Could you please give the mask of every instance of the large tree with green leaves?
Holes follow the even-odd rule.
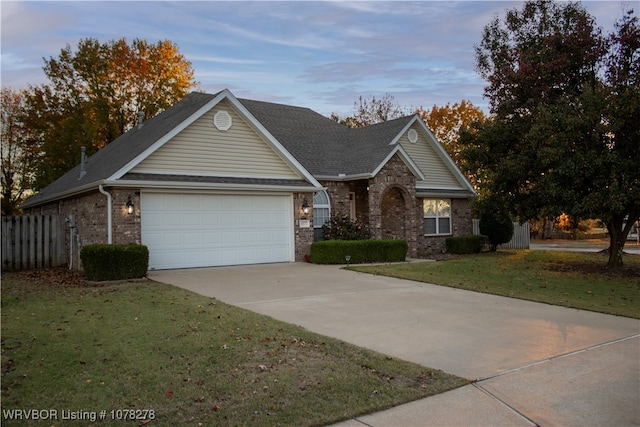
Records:
[[[484,95],[489,99],[492,116],[490,120],[462,134],[463,154],[471,174],[479,176],[483,186],[481,195],[494,203],[507,205],[513,214],[524,220],[540,216],[557,216],[565,212],[575,218],[599,218],[606,223],[610,234],[610,255],[608,266],[614,268],[622,266],[622,250],[632,223],[640,218],[640,148],[638,112],[640,87],[638,79],[639,41],[637,18],[630,11],[617,26],[617,33],[605,38],[591,16],[578,3],[562,3],[540,0],[525,3],[521,10],[509,10],[502,21],[498,16],[484,29],[482,41],[476,48],[477,70],[488,81]]]
[[[88,155],[94,153],[134,126],[140,112],[151,118],[184,97],[196,84],[190,62],[185,59],[176,45],[166,40],[151,44],[144,40],[136,39],[129,45],[125,38],[104,43],[89,37],[80,41],[75,51],[69,46],[61,50],[60,55],[45,61],[44,71],[50,83],[29,88],[27,96],[27,115],[24,120],[39,137],[44,157],[37,172],[36,187],[42,187],[53,181],[78,163],[81,146],[86,146]]]

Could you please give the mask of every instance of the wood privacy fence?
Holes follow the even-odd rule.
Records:
[[[507,243],[503,244],[499,246],[500,248],[513,249],[530,249],[530,227],[529,222],[521,224],[514,222],[514,231],[512,239]],[[479,226],[479,219],[473,219],[473,235],[480,235]]]
[[[64,215],[25,215],[23,216],[3,216],[1,229],[2,235],[1,252],[2,260],[1,270],[20,270],[53,267],[66,264],[65,234],[66,230]]]

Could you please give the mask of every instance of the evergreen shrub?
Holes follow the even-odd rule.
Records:
[[[131,244],[116,245],[102,244],[93,244],[82,247],[80,255],[86,279],[95,281],[122,280],[145,277],[148,269],[149,253],[148,249],[145,245]]]
[[[324,240],[326,241],[314,242],[311,246],[311,262],[319,264],[354,264],[378,262],[396,262],[405,261],[408,250],[408,246],[406,240]],[[351,259],[347,262],[345,258],[348,254]]]
[[[483,237],[478,235],[466,235],[464,236],[450,237],[445,240],[446,248],[447,253],[456,254],[469,254],[478,253],[481,251],[483,244]]]

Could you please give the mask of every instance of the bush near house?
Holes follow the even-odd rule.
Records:
[[[330,220],[323,227],[323,235],[325,240],[365,240],[370,238],[371,234],[367,226],[358,219],[352,221],[348,214],[330,216]]]
[[[447,253],[456,254],[469,254],[478,253],[482,250],[484,236],[475,235],[466,235],[464,236],[450,237],[445,240],[446,248]]]
[[[377,262],[394,262],[405,261],[408,249],[408,243],[404,240],[328,240],[324,241],[316,242],[311,245],[311,262],[319,264],[353,264]],[[350,261],[346,261],[346,256],[350,256]]]
[[[95,281],[122,280],[145,277],[148,268],[149,254],[148,248],[144,245],[132,244],[120,245],[98,244],[92,244],[82,248],[80,255],[85,275],[88,280]]]

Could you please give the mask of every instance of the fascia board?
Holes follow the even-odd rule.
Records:
[[[329,181],[336,181],[340,182],[345,181],[349,181],[374,178],[372,177],[375,176],[369,173],[363,173],[365,174],[341,175],[316,175],[316,179],[320,180]]]
[[[231,94],[228,89],[224,89],[214,98],[161,138],[144,151],[129,162],[123,167],[106,179],[109,181],[117,180],[123,176],[145,159],[186,128],[215,106],[225,98]]]
[[[327,189],[321,185],[315,186],[289,186],[244,184],[206,183],[189,183],[170,181],[150,181],[128,180],[120,180],[116,181],[106,181],[103,186],[114,187],[131,187],[144,189],[171,190],[214,190],[237,191],[260,191],[291,192],[303,193],[308,192],[317,192]]]
[[[392,140],[389,144],[390,145],[397,145],[400,139],[420,117],[416,113],[411,120],[405,126]]]
[[[430,141],[432,146],[436,151],[441,159],[445,164],[457,178],[460,183],[468,190],[474,194],[477,195],[474,188],[469,182],[443,147],[422,119],[416,114],[414,117],[393,140],[391,144],[397,144],[400,138],[415,122],[427,136]]]
[[[230,91],[227,96],[228,99],[240,115],[244,116],[255,129],[267,139],[281,156],[285,162],[286,162],[306,179],[310,182],[315,185],[321,186],[313,175],[309,172],[298,161],[257,119]]]
[[[380,171],[395,154],[398,153],[403,161],[415,176],[420,180],[424,180],[425,176],[417,165],[413,161],[403,148],[398,144],[376,168],[371,175],[376,176]]]
[[[68,190],[52,194],[53,195],[46,196],[40,199],[35,202],[30,203],[29,199],[20,205],[20,209],[28,209],[34,207],[53,201],[66,198],[93,190],[97,190],[101,184],[104,184],[104,180],[99,180],[101,181],[96,181]]]

